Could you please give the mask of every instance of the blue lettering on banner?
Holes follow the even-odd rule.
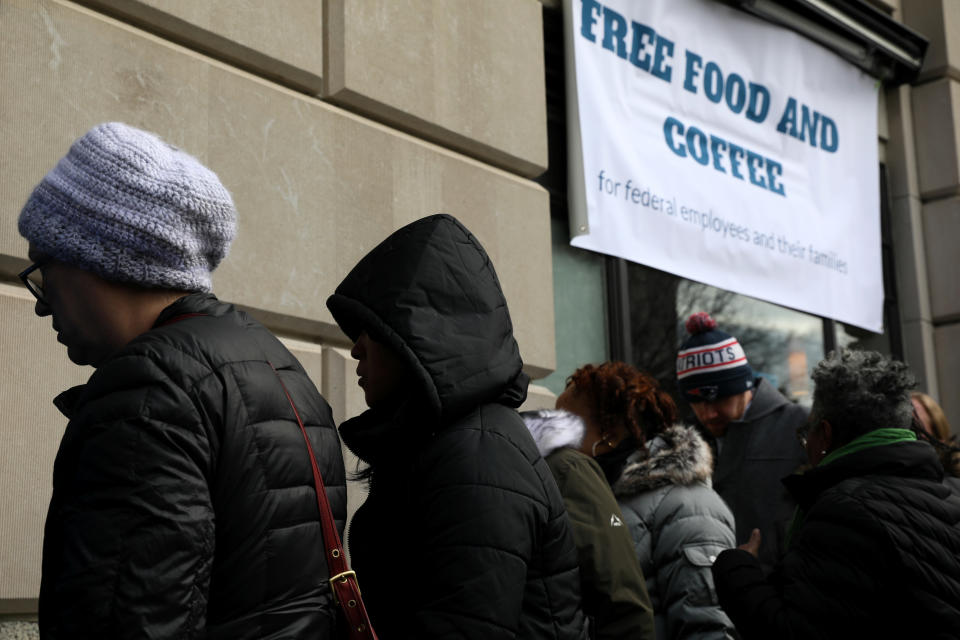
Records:
[[[796,98],[790,97],[777,127],[777,131],[798,139],[802,142],[809,141],[810,146],[818,146],[826,152],[836,152],[838,145],[838,134],[835,122],[830,118],[812,109],[806,105],[800,104],[799,124],[797,110],[798,104]]]
[[[723,153],[722,149],[726,149],[727,145],[726,141],[713,135],[710,136],[711,148],[711,156],[713,159],[713,165],[714,169],[722,173],[726,173],[726,170],[722,167]]]
[[[602,32],[601,46],[635,67],[667,82],[672,82],[672,60],[676,43],[656,32],[653,27],[626,18],[623,14],[594,0],[581,0],[581,18],[580,35],[591,43],[598,43],[595,28],[602,17]],[[688,49],[685,54],[683,89],[696,95],[702,88],[704,96],[714,104],[725,104],[731,112],[758,124],[766,121],[771,103],[770,89],[761,84],[746,80],[738,73],[725,74],[718,62],[703,60],[702,56]],[[796,98],[790,97],[775,130],[828,152],[836,152],[839,144],[838,127],[833,119],[805,105],[798,105]],[[764,180],[750,170],[751,182],[759,186]],[[691,156],[703,165],[703,155],[699,152]],[[740,172],[732,167],[731,174],[740,178]],[[775,185],[769,190],[780,193]],[[765,182],[772,183],[769,173]],[[735,159],[731,150],[731,163]],[[748,168],[752,166],[748,157]],[[700,144],[700,138],[694,134]]]
[[[596,38],[592,31],[592,27],[596,22],[594,15],[595,13],[599,14],[603,6],[594,0],[582,0],[581,27],[581,36],[592,42],[596,42]]]
[[[720,103],[723,98],[723,76],[719,66],[713,62],[708,62],[705,68],[704,75],[704,92],[708,100],[714,103]]]
[[[604,23],[604,34],[602,46],[605,49],[615,52],[618,57],[626,59],[627,55],[627,48],[625,40],[627,33],[627,23],[625,19],[622,15],[608,7],[603,7]]]
[[[733,73],[728,76],[725,91],[726,103],[733,113],[738,114],[742,111],[745,105],[747,88],[742,78],[737,74]]]
[[[765,86],[752,82],[746,82],[740,74],[732,73],[725,77],[721,68],[717,63],[710,61],[704,65],[702,57],[690,50],[685,50],[686,60],[683,87],[687,92],[698,93],[698,78],[702,78],[703,91],[708,100],[716,104],[724,102],[731,111],[738,115],[745,110],[744,115],[753,122],[761,123],[766,119],[770,104],[770,92]]]
[[[770,93],[767,87],[751,82],[749,84],[749,102],[746,113],[747,118],[758,123],[762,123],[765,119],[768,113],[770,104]]]
[[[733,143],[728,143],[730,155],[731,174],[735,177],[742,180],[745,178],[740,171],[741,162],[744,156],[744,151],[742,147]]]
[[[674,43],[663,37],[658,35],[655,47],[655,54],[653,67],[650,72],[655,76],[669,83],[672,78],[672,68],[666,65],[667,58],[672,58],[674,49]]]
[[[633,21],[631,24],[632,36],[632,44],[630,58],[630,62],[638,68],[644,71],[649,71],[652,59],[649,53],[644,52],[648,46],[653,47],[656,40],[656,32],[648,26]],[[641,52],[645,53],[641,58]]]
[[[589,41],[595,43],[598,35],[593,30],[600,16],[603,16],[603,34],[601,42],[602,48],[611,51],[618,57],[628,61],[636,67],[667,82],[672,81],[672,68],[670,64],[674,51],[674,42],[660,35],[653,28],[630,20],[629,26],[626,18],[615,10],[603,5],[596,0],[581,0],[581,22],[580,35]],[[631,44],[628,57],[627,39],[629,31]]]
[[[707,166],[712,161],[712,165],[715,170],[725,173],[722,149],[728,149],[727,160],[733,177],[743,180],[746,179],[740,168],[744,158],[749,181],[753,185],[786,197],[784,185],[777,181],[782,175],[782,167],[780,163],[753,151],[745,149],[712,134],[708,136],[696,126],[685,127],[683,123],[671,116],[666,118],[663,128],[666,145],[679,157],[690,157],[703,166]]]
[[[618,11],[602,4],[599,0],[581,0],[580,36],[590,42],[596,44],[635,67],[667,82],[672,82],[672,65],[675,43],[657,32],[655,28],[629,19]],[[663,129],[667,146],[679,157],[689,157],[699,164],[779,195],[786,196],[784,185],[780,181],[783,174],[782,164],[773,159],[693,126],[687,127],[673,116],[666,118]],[[713,104],[724,104],[733,114],[740,115],[757,124],[765,122],[771,108],[771,92],[766,86],[746,79],[736,72],[725,73],[720,64],[687,49],[684,53],[682,88],[693,95],[701,92]],[[777,131],[830,153],[836,152],[839,145],[838,127],[833,119],[790,96],[776,127]]]
[[[697,93],[697,88],[694,82],[695,78],[699,75],[699,71],[702,67],[702,58],[698,55],[688,50],[686,52],[686,66],[685,77],[683,85],[684,89],[692,93]]]

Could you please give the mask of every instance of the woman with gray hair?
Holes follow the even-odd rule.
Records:
[[[918,441],[911,427],[913,410],[909,393],[914,381],[906,366],[874,352],[843,351],[822,361],[812,375],[816,385],[809,427],[802,435],[813,468],[783,480],[799,504],[785,554],[773,575],[765,579],[755,556],[758,534],[740,548],[722,553],[713,568],[719,599],[744,638],[954,638],[960,626],[960,500],[940,483],[944,472],[931,445]]]

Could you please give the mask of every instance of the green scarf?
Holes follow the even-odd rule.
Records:
[[[827,455],[817,466],[823,466],[851,453],[869,448],[907,441],[916,440],[917,436],[913,431],[903,428],[881,428],[869,432],[844,445]]]
[[[903,428],[881,428],[869,432],[838,448],[823,458],[817,466],[822,467],[852,453],[870,448],[903,442],[917,440],[917,436],[913,431]],[[790,548],[795,533],[806,515],[798,506],[795,510],[786,538],[786,548]]]

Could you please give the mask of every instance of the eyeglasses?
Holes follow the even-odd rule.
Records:
[[[43,276],[40,270],[47,260],[41,260],[33,264],[29,267],[17,275],[25,286],[35,297],[39,301],[44,304],[48,304],[43,291]]]

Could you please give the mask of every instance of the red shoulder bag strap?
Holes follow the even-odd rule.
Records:
[[[377,636],[373,629],[359,590],[355,574],[347,565],[343,550],[318,464],[304,425],[287,388],[275,367],[270,363],[292,408],[307,447],[313,474],[324,542],[324,553],[328,567],[329,581],[334,600],[339,606],[348,626],[348,638],[355,640],[377,640]]]

